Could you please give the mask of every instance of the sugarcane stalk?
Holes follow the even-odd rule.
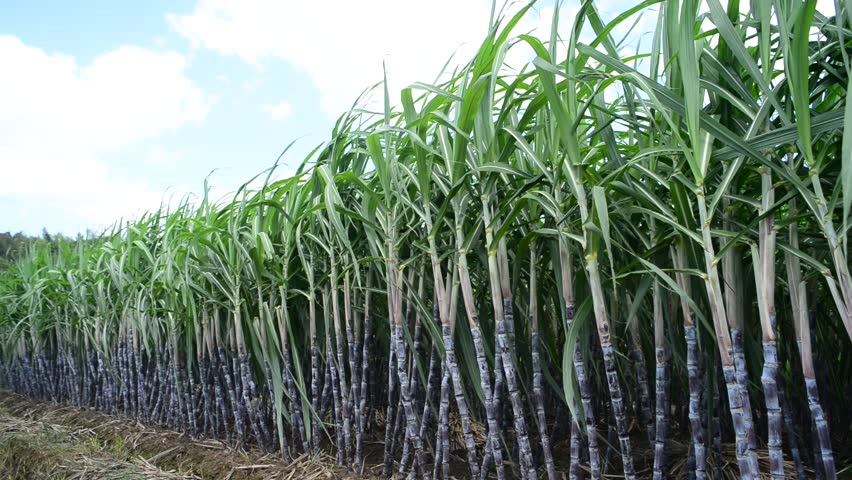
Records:
[[[219,365],[221,372],[225,379],[225,383],[227,388],[230,402],[231,412],[233,416],[233,425],[236,432],[236,442],[241,445],[245,443],[245,434],[243,428],[243,424],[239,407],[240,402],[237,401],[236,388],[234,384],[228,362],[226,358],[225,351],[223,344],[217,340],[218,348]],[[218,325],[218,319],[216,319],[214,324]]]
[[[509,273],[505,267],[501,272],[500,263],[508,264],[504,239],[498,239],[496,246],[492,224],[492,215],[488,197],[484,194],[481,198],[482,202],[483,219],[486,225],[485,234],[487,244],[491,246],[488,255],[488,267],[496,330],[495,357],[499,357],[502,362],[502,371],[504,375],[514,416],[514,424],[516,440],[518,445],[522,477],[536,478],[536,474],[529,437],[527,432],[525,416],[513,358],[513,353],[509,342],[507,324],[513,322],[513,305],[512,294],[509,282]],[[495,396],[499,396],[499,391],[495,380]],[[500,445],[492,443],[492,448]]]
[[[420,438],[429,440],[429,427],[432,421],[432,416],[435,410],[435,407],[438,402],[436,396],[440,391],[440,369],[441,363],[440,354],[433,344],[429,354],[429,368],[426,380],[426,391],[423,398],[423,408],[420,417]],[[435,449],[435,455],[440,450],[436,444]],[[436,310],[435,317],[439,316]],[[436,323],[438,318],[435,318]]]
[[[393,320],[393,335],[392,340],[393,346],[396,350],[397,368],[397,376],[399,380],[400,396],[405,417],[405,434],[413,442],[416,468],[421,471],[424,477],[429,477],[425,466],[423,454],[422,440],[419,436],[419,420],[413,404],[405,358],[405,342],[403,338],[403,301],[402,272],[395,267],[396,263],[392,261],[389,276],[390,283],[389,287],[391,292],[389,310]]]
[[[311,378],[312,408],[314,415],[315,427],[311,429],[313,450],[318,451],[320,447],[320,441],[319,428],[322,424],[323,420],[320,406],[321,397],[319,375],[320,377],[320,361],[317,343],[316,320],[316,304],[315,291],[312,278],[311,281],[308,301],[309,303],[309,328],[311,360]]]
[[[189,387],[184,395],[185,397],[186,409],[190,427],[193,437],[199,434],[197,423],[197,406],[195,388],[194,372],[191,363],[184,368],[184,378],[188,380]]]
[[[222,356],[221,359],[226,366],[225,370],[230,377],[230,384],[228,388],[232,391],[231,399],[231,407],[233,412],[237,435],[236,439],[238,447],[243,447],[246,443],[248,438],[245,421],[246,415],[246,403],[248,403],[244,395],[244,390],[245,386],[242,383],[242,375],[240,363],[240,350],[238,346],[236,327],[228,329],[227,335],[229,343],[227,352],[229,357]],[[220,342],[220,347],[224,353],[224,342]]]
[[[137,407],[136,412],[136,416],[137,420],[146,420],[147,408],[146,399],[147,399],[144,369],[142,361],[142,354],[139,342],[139,335],[134,335],[133,351],[134,359],[134,365],[136,372],[136,403]],[[78,404],[85,402],[78,396]]]
[[[450,380],[451,374],[447,363],[445,361],[444,365],[441,385],[439,415],[439,434],[437,444],[440,445],[440,449],[435,449],[440,451],[440,455],[436,455],[434,474],[434,478],[438,479],[438,466],[440,461],[442,478],[446,480],[450,479],[450,471],[449,418],[449,391],[451,387]]]
[[[713,452],[714,475],[721,475],[723,467],[722,448],[722,427],[721,420],[723,391],[721,386],[724,381],[718,368],[715,368],[716,373],[714,382],[709,382],[712,389],[712,416]],[[719,363],[718,358],[714,358],[714,366],[718,366]]]
[[[723,299],[723,293],[717,267],[710,229],[710,224],[703,187],[696,194],[698,207],[705,264],[705,269],[707,276],[704,281],[720,354],[724,379],[727,388],[729,407],[736,437],[736,452],[742,478],[749,480],[754,479],[759,473],[757,466],[752,460],[749,447],[748,430],[745,417],[743,401],[744,395],[738,382],[732,344],[732,337],[729,327]],[[733,252],[734,248],[728,251]]]
[[[343,296],[344,294],[344,329],[347,348],[347,357],[349,365],[349,380],[348,384],[349,390],[346,396],[347,406],[345,410],[347,412],[348,420],[351,424],[354,418],[355,431],[356,438],[360,427],[360,422],[359,413],[357,408],[358,400],[358,387],[360,383],[357,377],[357,359],[355,353],[355,346],[353,330],[353,324],[352,303],[350,289],[350,282],[348,272],[344,277]],[[351,431],[350,438],[347,442],[347,448],[350,450],[347,456],[350,462],[353,458]],[[345,369],[341,364],[341,370]],[[338,337],[339,340],[344,337]]]
[[[439,394],[440,374],[440,355],[434,341],[430,350],[430,356],[426,386],[426,391],[424,397],[422,418],[419,437],[423,438],[429,438],[428,432],[437,401],[436,394]],[[438,318],[437,305],[433,317],[433,322],[437,328],[440,328]]]
[[[174,329],[173,319],[170,319],[172,324],[172,333],[170,336],[171,355],[172,363],[171,376],[174,388],[176,416],[175,420],[182,428],[186,428],[189,423],[188,415],[183,414],[188,411],[188,394],[184,389],[181,375],[181,357],[178,351],[177,342],[177,333]]]
[[[479,463],[476,459],[476,449],[472,431],[470,415],[464,395],[461,376],[455,356],[455,350],[452,341],[452,333],[449,325],[444,325],[442,330],[446,351],[447,363],[452,383],[452,387],[462,425],[468,457],[469,467],[471,471],[472,478],[477,478],[480,476]],[[445,457],[444,461],[449,461],[449,458]]]
[[[754,425],[753,412],[748,385],[748,377],[747,364],[745,356],[743,332],[738,328],[731,328],[731,336],[733,348],[733,356],[735,364],[736,378],[740,393],[743,411],[743,419],[747,437],[748,449],[747,453],[749,460],[753,467],[757,465],[757,438]]]
[[[404,440],[404,436],[407,435],[407,425],[405,421],[404,409],[401,405],[403,404],[400,396],[397,400],[398,404],[395,417],[392,423],[393,427],[392,432],[391,451],[395,453],[401,441]],[[393,367],[396,368],[396,363]]]
[[[218,430],[215,418],[215,412],[213,403],[211,397],[209,382],[209,369],[208,362],[206,358],[199,359],[200,381],[202,392],[202,397],[204,406],[203,411],[203,418],[204,422],[202,431],[206,434],[214,437],[218,437]]]
[[[177,360],[172,352],[169,357],[170,359],[170,367],[167,372],[168,394],[167,398],[168,402],[165,410],[166,422],[169,428],[173,430],[179,430],[183,427],[180,409],[181,395],[177,384],[178,380],[176,369]]]
[[[367,408],[368,378],[372,373],[370,365],[370,339],[372,330],[371,319],[371,307],[370,303],[372,283],[372,275],[368,275],[364,304],[364,322],[361,361],[362,361],[361,372],[360,402],[358,408],[360,421],[360,425],[356,439],[356,465],[363,465],[363,445],[365,434],[367,427]]]
[[[325,419],[328,415],[329,411],[332,407],[333,403],[333,398],[331,386],[331,380],[330,365],[327,360],[323,369],[324,375],[319,414],[320,419]],[[326,360],[329,358],[327,353],[326,355]]]
[[[811,326],[809,322],[807,293],[804,282],[801,281],[800,261],[798,256],[785,251],[788,290],[792,307],[793,322],[797,337],[808,404],[820,455],[821,465],[828,480],[834,480],[836,476],[836,469],[832,450],[828,423],[820,402],[814,365],[811,338]],[[796,222],[791,222],[788,228],[789,242],[791,247],[798,249],[799,245],[798,228]],[[792,200],[790,206],[791,215],[796,214],[796,201]]]
[[[770,467],[770,474],[773,480],[779,480],[785,478],[783,462],[782,439],[783,421],[778,392],[778,355],[775,329],[776,315],[774,298],[775,286],[775,246],[776,234],[774,222],[774,214],[771,208],[775,202],[771,171],[763,168],[761,174],[762,196],[760,212],[763,217],[759,226],[759,244],[757,248],[751,246],[758,294],[758,307],[761,325],[764,362],[761,380],[763,386],[768,422],[768,440]]]
[[[199,334],[197,338],[196,352],[199,364],[199,377],[202,393],[202,397],[204,406],[203,411],[203,427],[202,431],[206,434],[218,437],[218,429],[215,420],[215,408],[211,400],[209,366],[208,356],[209,318],[206,309],[202,309],[202,321],[199,327]]]
[[[335,338],[333,345],[337,361],[335,374],[339,385],[337,393],[341,398],[341,411],[343,444],[345,450],[344,457],[346,463],[352,459],[352,441],[351,408],[346,372],[345,349],[342,344],[345,340],[341,323],[341,315],[339,303],[338,286],[337,280],[338,276],[336,255],[332,247],[330,260],[331,270],[330,278],[331,282],[330,294],[331,298],[331,309]]]
[[[307,433],[305,427],[302,412],[302,405],[301,396],[296,387],[296,383],[293,377],[295,369],[290,349],[289,337],[290,333],[290,328],[288,308],[285,289],[282,285],[279,295],[281,299],[280,308],[276,309],[276,313],[278,318],[280,339],[282,346],[283,358],[282,381],[284,386],[287,390],[290,399],[291,411],[291,423],[293,428],[299,439],[298,444],[302,448],[303,452],[308,452],[309,449]]]
[[[345,462],[345,452],[343,426],[343,407],[338,380],[338,371],[331,353],[333,349],[330,335],[326,337],[326,343],[327,361],[329,365],[329,372],[330,374],[334,408],[334,418],[336,445],[336,458],[338,466],[344,466]]]
[[[419,369],[418,364],[419,352],[422,334],[422,329],[419,308],[413,316],[414,302],[412,298],[408,298],[407,302],[405,317],[409,332],[412,329],[412,316],[414,323],[413,346],[410,350],[410,355],[406,354],[407,362],[408,387],[412,400],[412,406],[417,412],[417,395],[419,375],[416,373]],[[406,473],[411,452],[412,439],[407,430],[403,444],[403,450],[400,462],[399,473],[402,474]],[[417,298],[423,298],[423,276],[421,271],[418,285]],[[414,272],[412,269],[409,279],[409,285],[412,285]],[[407,344],[404,343],[406,352],[408,352]],[[419,422],[418,431],[423,423]],[[416,465],[413,465],[415,469],[420,468]]]
[[[540,355],[539,322],[538,317],[538,299],[536,266],[538,252],[534,241],[530,246],[529,313],[529,319],[531,331],[531,341],[533,376],[533,393],[540,439],[548,480],[556,480],[556,474],[552,451],[548,434],[547,418],[545,412]]]
[[[151,407],[150,420],[155,423],[161,423],[160,415],[160,411],[165,398],[167,385],[165,383],[164,373],[165,369],[165,365],[163,365],[166,361],[165,357],[159,349],[155,349],[156,367],[152,378],[156,381],[156,388],[153,388],[151,392],[152,398],[150,402]]]
[[[134,334],[132,325],[128,325],[128,348],[126,352],[128,368],[131,407],[130,410],[133,417],[138,419],[139,415],[138,396],[138,385],[139,381],[138,374],[138,370],[136,366],[136,348],[137,350],[136,338]],[[66,357],[70,371],[71,369],[72,379],[77,376],[73,362],[70,356]]]
[[[756,436],[752,418],[750,398],[747,385],[747,368],[743,345],[743,334],[741,329],[742,317],[742,302],[740,297],[742,289],[741,257],[737,248],[730,248],[724,257],[723,266],[726,279],[725,288],[725,296],[726,304],[733,350],[733,358],[735,366],[735,376],[741,399],[743,424],[747,437],[747,452],[749,463],[753,469],[757,465],[756,452]],[[753,474],[758,475],[755,469]]]
[[[586,256],[586,267],[589,277],[597,326],[598,335],[604,360],[604,364],[610,395],[612,409],[614,414],[621,452],[624,474],[626,478],[631,479],[635,478],[635,470],[633,464],[631,444],[628,434],[625,407],[615,365],[615,356],[611,340],[609,323],[607,315],[602,286],[599,273],[596,252]]]
[[[480,466],[472,431],[468,406],[464,394],[459,370],[456,362],[453,336],[455,329],[455,316],[460,274],[456,269],[444,279],[434,234],[428,237],[430,259],[432,268],[434,289],[441,323],[441,332],[445,353],[441,395],[440,429],[443,467],[444,478],[449,478],[449,458],[448,427],[449,406],[444,404],[444,398],[449,396],[448,390],[451,386],[461,420],[468,462],[472,478],[478,478],[480,474]],[[428,231],[432,230],[431,206],[428,199],[424,198],[423,209],[425,213],[423,217]],[[459,216],[456,222],[456,234],[458,239],[462,209],[460,198],[455,198],[456,212]],[[461,249],[462,243],[459,247],[459,263],[466,253]],[[453,382],[444,388],[443,384],[445,380]],[[447,294],[448,287],[451,291]]]
[[[672,257],[674,265],[677,270],[675,277],[678,285],[685,296],[679,299],[683,321],[686,344],[686,361],[689,393],[688,408],[688,415],[695,462],[694,472],[696,480],[706,480],[707,451],[705,433],[705,429],[702,423],[701,412],[706,411],[703,407],[702,396],[705,383],[699,371],[700,365],[700,356],[695,318],[687,299],[692,290],[690,280],[684,272],[687,267],[685,244],[681,240],[672,251]]]
[[[130,400],[129,379],[128,370],[126,362],[126,357],[127,343],[126,336],[120,334],[117,349],[118,352],[116,357],[118,365],[120,380],[120,396],[122,399],[122,410],[124,417],[129,415]],[[124,327],[122,330],[126,330]]]
[[[591,478],[597,480],[601,478],[601,472],[599,460],[598,435],[592,401],[591,388],[586,374],[584,362],[579,342],[575,342],[573,351],[571,352],[574,371],[580,394],[588,445],[589,463]],[[559,244],[561,279],[562,277],[562,297],[564,308],[565,336],[567,341],[572,330],[575,314],[573,272],[573,262],[564,239],[560,238]],[[577,436],[579,442],[579,424],[578,426]],[[573,422],[578,423],[578,419],[574,418]],[[579,467],[572,465],[571,470]]]
[[[211,365],[212,374],[214,379],[214,392],[219,412],[217,416],[221,419],[222,430],[225,434],[227,443],[230,444],[233,442],[233,431],[229,426],[228,418],[230,413],[226,406],[226,402],[223,385],[223,376],[226,365],[224,365],[221,358],[215,354],[212,344],[210,354],[212,360]]]
[[[666,459],[665,452],[665,444],[668,431],[669,397],[668,372],[668,356],[665,346],[665,337],[663,311],[662,287],[659,281],[655,279],[653,293],[653,310],[656,366],[655,381],[656,398],[655,409],[655,432],[654,455],[653,476],[655,480],[661,480],[664,476]]]
[[[384,477],[391,477],[393,465],[393,421],[395,417],[397,404],[396,397],[397,393],[396,380],[396,375],[394,374],[396,350],[392,345],[389,352],[388,369],[387,405],[386,414],[386,425],[384,447]]]
[[[500,430],[497,421],[496,406],[493,395],[499,392],[496,382],[493,393],[490,378],[490,370],[486,356],[482,335],[474,302],[472,284],[470,278],[466,251],[461,247],[457,255],[458,272],[463,300],[476,354],[477,365],[479,369],[480,385],[484,395],[486,415],[488,429],[486,445],[486,450],[480,470],[482,480],[488,475],[489,463],[493,457],[495,465],[497,478],[501,480],[505,478],[505,470],[499,438]],[[456,231],[456,240],[458,245],[464,246],[461,225],[457,224]]]
[[[349,355],[351,378],[351,396],[354,413],[355,429],[355,444],[353,464],[357,470],[362,463],[362,456],[360,444],[363,438],[363,429],[361,402],[362,391],[361,388],[361,365],[359,355],[361,354],[360,335],[360,324],[358,314],[351,314],[353,322],[350,324],[347,320],[347,339],[350,346]],[[349,276],[345,276],[346,308],[352,311],[351,302],[349,298]],[[353,301],[357,302],[357,298]]]
[[[648,437],[649,444],[653,445],[655,441],[655,425],[654,418],[651,413],[651,402],[647,368],[641,346],[641,341],[638,322],[638,316],[634,316],[630,321],[631,343],[631,350],[639,396],[639,416],[641,421],[645,426],[646,433]]]
[[[797,475],[797,479],[802,480],[807,478],[801,452],[799,446],[799,435],[796,429],[790,410],[790,406],[787,400],[784,388],[778,388],[778,395],[782,410],[784,424],[787,431],[791,453],[796,467]],[[779,385],[781,382],[780,373],[777,378]]]
[[[835,480],[837,476],[834,460],[828,423],[820,401],[815,371],[813,367],[813,356],[811,344],[811,331],[807,311],[808,302],[804,281],[795,288],[791,289],[791,296],[798,293],[798,299],[794,307],[798,306],[798,312],[795,316],[795,321],[799,325],[798,329],[803,372],[805,379],[805,386],[809,409],[815,430],[815,436],[818,443],[821,463],[826,480]]]
[[[222,390],[220,380],[220,376],[217,374],[215,350],[213,344],[213,329],[210,325],[210,315],[206,308],[202,310],[201,321],[201,328],[204,337],[201,345],[205,364],[205,372],[202,376],[203,385],[211,384],[204,388],[208,391],[209,401],[209,411],[210,424],[208,433],[212,433],[214,437],[219,438],[219,415],[226,416],[224,406],[219,403],[222,402]]]
[[[612,458],[612,454],[618,441],[616,427],[614,426],[615,420],[612,410],[608,409],[601,405],[601,411],[607,411],[610,420],[607,423],[607,428],[606,447],[604,455],[604,475],[609,474],[613,465]]]

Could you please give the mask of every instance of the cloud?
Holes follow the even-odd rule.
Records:
[[[167,149],[160,145],[154,144],[149,147],[143,159],[144,164],[150,166],[168,166],[177,164],[183,156],[181,152]]]
[[[258,77],[247,80],[244,80],[241,85],[243,95],[249,95],[255,93],[263,84],[263,80]]]
[[[383,62],[386,63],[393,93],[415,81],[431,81],[454,51],[459,50],[459,59],[467,59],[485,35],[490,11],[490,2],[483,0],[458,2],[454,0],[436,0],[427,3],[404,0],[370,0],[363,2],[334,0],[320,4],[309,2],[283,2],[272,0],[250,0],[239,2],[220,0],[200,0],[188,15],[166,15],[171,27],[195,46],[238,57],[247,63],[260,67],[268,60],[284,60],[306,73],[312,80],[319,93],[319,102],[323,111],[335,116],[351,106],[352,102],[365,88],[383,79]]]
[[[275,104],[268,104],[261,106],[261,110],[269,115],[274,120],[279,121],[287,119],[292,115],[293,109],[291,104],[285,101]]]
[[[153,191],[145,182],[117,174],[115,165],[104,159],[117,157],[129,147],[156,138],[185,126],[202,124],[208,114],[212,100],[184,74],[188,64],[183,56],[174,52],[158,52],[134,46],[121,46],[98,56],[83,66],[73,56],[48,52],[26,44],[16,37],[3,35],[0,39],[0,56],[4,63],[4,73],[0,78],[0,184],[0,203],[21,204],[31,200],[48,201],[65,216],[78,218],[87,226],[106,225],[120,217],[158,206],[163,194]],[[151,153],[141,161],[151,160]]]
[[[830,17],[836,15],[836,5],[834,0],[817,0],[817,11],[825,15]]]

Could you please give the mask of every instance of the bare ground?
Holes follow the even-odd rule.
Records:
[[[144,425],[129,419],[49,402],[34,401],[14,393],[0,391],[0,478],[12,480],[37,479],[122,479],[216,479],[239,480],[266,479],[305,479],[309,480],[354,478],[353,474],[337,468],[333,459],[324,454],[313,456],[303,455],[289,462],[282,461],[281,457],[256,451],[233,450],[220,441],[209,439],[195,440],[176,432]],[[373,470],[369,470],[356,478],[373,478]]]

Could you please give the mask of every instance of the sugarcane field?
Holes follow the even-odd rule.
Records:
[[[110,227],[69,235],[28,236],[0,258],[0,478],[19,479],[655,479],[852,479],[852,131],[852,103],[852,2],[841,0],[573,0],[506,3],[485,4],[483,18],[465,18],[485,32],[457,53],[435,40],[443,65],[412,82],[392,85],[392,63],[350,98],[316,143],[278,126],[285,152],[263,151],[264,167],[225,194],[209,186],[133,216],[111,217]],[[236,65],[252,36],[223,36],[234,45],[212,46],[197,33],[185,73],[222,51]],[[0,123],[0,161],[25,132],[14,108]],[[170,35],[218,23],[188,23],[169,13]],[[42,201],[59,216],[73,214],[71,206],[46,195]],[[453,29],[438,22],[420,34],[427,43]],[[108,63],[97,60],[74,75],[83,83]],[[319,58],[293,63],[308,72],[338,60]],[[403,31],[433,16],[393,18]],[[22,180],[9,162],[0,190]],[[239,157],[243,136],[219,133],[238,148],[221,151]],[[253,110],[291,121],[285,107]],[[209,100],[212,109],[238,108],[228,100]],[[120,196],[137,184],[130,182],[103,193]],[[380,47],[398,41],[377,30]],[[271,27],[280,19],[268,10],[260,12]],[[165,160],[138,169],[170,168]],[[371,3],[353,2],[370,16]],[[141,93],[140,104],[157,103]]]

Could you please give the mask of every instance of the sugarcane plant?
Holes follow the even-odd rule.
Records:
[[[412,83],[396,95],[384,81],[368,89],[334,125],[329,139],[298,161],[292,176],[280,177],[278,163],[220,201],[204,193],[118,224],[100,235],[34,241],[15,260],[0,265],[0,385],[35,399],[65,403],[289,458],[329,452],[339,466],[356,474],[434,478],[671,478],[837,478],[849,473],[851,417],[845,401],[852,389],[852,279],[849,260],[852,188],[852,108],[848,103],[852,6],[838,0],[831,11],[817,11],[814,0],[698,1],[646,0],[609,19],[591,0],[578,0],[571,22],[563,21],[564,4],[554,8],[549,32],[527,30],[536,12],[533,4],[493,6],[488,32],[468,63],[450,62],[434,81]],[[638,31],[651,18],[650,42]]]

